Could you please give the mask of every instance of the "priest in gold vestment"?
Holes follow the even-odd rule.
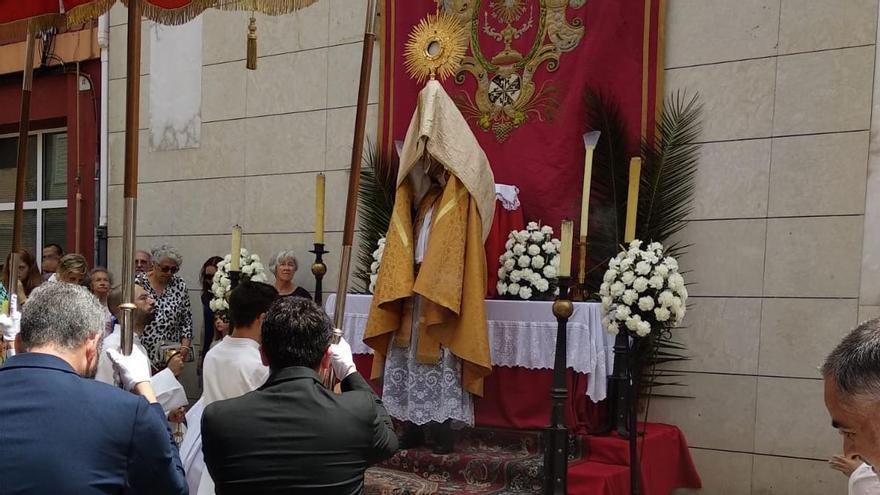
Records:
[[[491,226],[495,200],[494,179],[487,158],[460,112],[438,81],[431,80],[421,92],[401,152],[395,203],[363,342],[374,350],[372,378],[383,377],[383,401],[391,416],[418,426],[435,424],[448,433],[437,451],[451,451],[448,428],[452,422],[474,425],[472,394],[482,395],[483,379],[492,371],[485,307],[486,282],[487,278],[484,242]]]

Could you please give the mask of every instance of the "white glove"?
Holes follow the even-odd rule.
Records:
[[[134,347],[130,356],[125,356],[116,349],[109,349],[105,352],[109,358],[125,389],[130,391],[139,383],[150,381],[151,373],[150,362],[146,355],[138,348]]]
[[[352,351],[350,345],[341,337],[338,344],[331,344],[330,348],[331,354],[331,365],[338,380],[342,380],[351,374],[357,372],[353,359]]]
[[[3,340],[7,342],[14,342],[20,331],[21,312],[15,311],[10,315],[4,315],[0,314],[0,330],[2,328]]]

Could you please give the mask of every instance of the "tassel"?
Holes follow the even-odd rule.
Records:
[[[248,27],[247,42],[247,54],[246,67],[250,70],[256,70],[257,66],[257,30],[255,18],[252,13]]]

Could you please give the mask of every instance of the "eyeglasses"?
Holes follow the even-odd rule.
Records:
[[[175,274],[179,271],[179,267],[175,266],[164,266],[160,265],[159,268],[163,273],[169,273]]]

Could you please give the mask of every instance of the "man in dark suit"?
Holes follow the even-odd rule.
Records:
[[[369,465],[391,456],[397,450],[397,440],[389,417],[384,407],[354,366],[350,347],[344,341],[331,346],[332,325],[323,310],[312,301],[300,298],[279,298],[270,308],[263,326],[261,353],[271,372],[263,387],[237,398],[215,402],[206,408],[202,421],[203,454],[218,495],[296,493],[321,494],[357,494],[363,492],[364,472]],[[342,394],[336,394],[322,385],[317,373],[331,366],[341,381]]]
[[[61,283],[48,283],[34,290],[23,310],[19,342],[26,352],[10,358],[0,371],[0,494],[117,494],[125,491],[143,494],[184,494],[188,492],[181,463],[163,413],[150,384],[149,359],[140,351],[127,356],[108,350],[110,358],[129,393],[107,384],[91,380],[96,371],[105,326],[103,309],[97,299],[81,286]]]

